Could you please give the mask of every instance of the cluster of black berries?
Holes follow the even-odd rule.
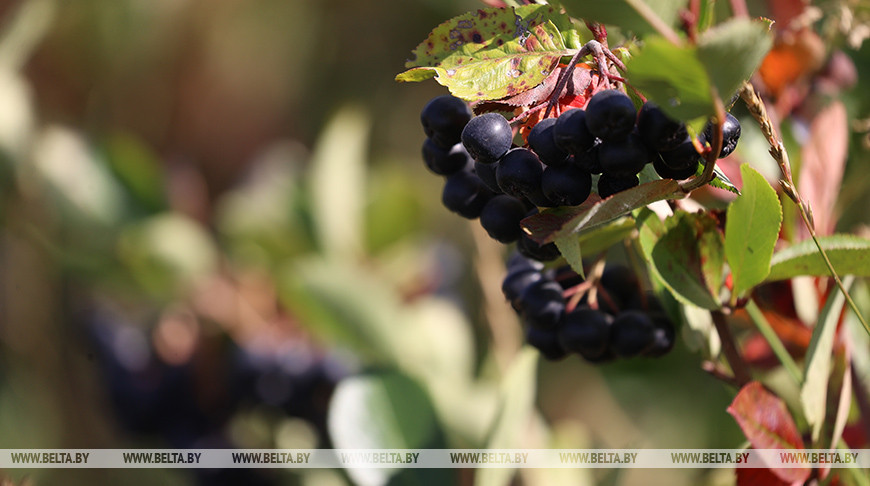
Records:
[[[638,280],[630,269],[621,265],[607,265],[595,286],[596,302],[591,306],[588,286],[574,308],[568,311],[565,293],[583,284],[583,279],[567,267],[548,272],[540,262],[516,255],[508,262],[508,273],[502,284],[503,293],[524,322],[526,340],[547,358],[553,360],[561,359],[571,353],[577,353],[589,362],[598,363],[620,358],[629,358],[638,356],[655,357],[662,356],[672,349],[675,341],[675,331],[672,322],[667,318],[655,296],[641,292]]]
[[[430,171],[446,177],[441,201],[450,210],[468,219],[480,218],[481,224],[491,237],[503,243],[518,242],[518,248],[524,255],[544,261],[556,258],[558,253],[553,244],[541,247],[522,233],[519,221],[536,212],[539,207],[573,206],[583,203],[592,192],[593,174],[598,174],[597,192],[601,199],[638,185],[638,173],[650,162],[662,178],[685,179],[695,174],[701,159],[684,125],[669,118],[654,103],[646,102],[638,113],[630,98],[619,90],[606,90],[595,94],[584,109],[569,109],[556,118],[548,118],[537,123],[528,135],[528,148],[514,146],[512,128],[501,114],[489,113],[474,117],[465,101],[449,95],[435,97],[422,110],[421,119],[427,138],[423,145],[423,158]],[[736,118],[728,114],[724,127],[724,142],[719,157],[725,157],[735,149],[740,135],[740,125]],[[712,126],[698,137],[702,145],[710,137]]]

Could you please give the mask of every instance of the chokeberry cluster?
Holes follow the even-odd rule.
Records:
[[[445,177],[441,203],[451,211],[469,219],[479,218],[480,224],[493,239],[506,244],[515,242],[519,255],[513,259],[503,285],[505,295],[525,321],[527,341],[553,360],[574,352],[595,363],[616,357],[655,356],[665,353],[674,345],[674,329],[653,296],[642,293],[635,277],[623,267],[608,267],[589,293],[597,297],[587,302],[587,297],[566,302],[567,283],[580,277],[557,278],[540,263],[557,259],[560,253],[553,243],[540,245],[523,232],[519,222],[544,207],[573,206],[583,204],[594,190],[602,199],[640,184],[638,175],[650,162],[662,178],[685,179],[695,174],[702,158],[684,124],[674,121],[650,101],[637,110],[629,96],[615,89],[596,92],[584,109],[569,109],[557,117],[542,119],[527,133],[528,148],[514,145],[514,132],[506,118],[496,112],[474,116],[465,102],[448,94],[434,98],[422,109],[421,120],[426,136],[422,151],[426,166],[434,173]],[[738,120],[729,114],[724,126],[724,142],[719,158],[732,153],[741,134]],[[711,136],[712,126],[697,138],[702,147]]]
[[[585,284],[582,278],[567,267],[555,270],[546,270],[540,262],[516,255],[509,261],[507,274],[502,285],[503,293],[524,322],[526,341],[547,358],[553,360],[561,359],[572,353],[578,354],[589,362],[598,363],[620,358],[630,358],[638,356],[657,357],[665,354],[672,349],[675,341],[675,326],[666,316],[654,295],[641,292],[639,281],[629,268],[619,265],[608,265],[594,285]],[[594,288],[595,299],[589,298]]]

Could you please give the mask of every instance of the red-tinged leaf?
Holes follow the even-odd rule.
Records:
[[[753,381],[743,387],[737,395],[727,410],[735,419],[754,449],[775,449],[800,450],[804,449],[800,434],[791,415],[783,401],[765,388],[760,382]],[[810,476],[811,470],[808,465],[802,468],[776,469],[771,470],[778,478],[788,483],[803,482]]]
[[[790,486],[790,483],[782,480],[769,469],[763,468],[736,468],[736,482],[737,486]]]
[[[523,220],[520,224],[533,240],[542,244],[551,242],[560,237],[599,226],[623,216],[633,210],[663,199],[678,199],[685,196],[677,182],[670,179],[661,179],[644,184],[613,195],[603,200],[593,195],[585,202],[579,206],[548,209]]]
[[[516,8],[488,8],[466,13],[441,24],[413,51],[414,58],[406,63],[407,71],[396,76],[397,81],[420,81],[434,77],[456,96],[470,101],[499,99],[519,94],[540,84],[551,74],[562,57],[573,55],[576,51],[568,46],[565,39],[578,37],[568,18],[554,7],[546,5],[528,5]]]
[[[536,106],[549,100],[557,84],[559,78],[567,66],[560,64],[541,84],[519,94],[498,100],[486,101],[477,104],[474,108],[475,113],[481,113],[491,111],[511,111],[517,107],[525,107]],[[593,80],[593,74],[588,65],[581,63],[573,71],[570,79],[565,85],[563,94],[559,97],[560,101],[586,95]]]
[[[837,218],[835,205],[840,192],[848,150],[848,121],[846,109],[842,102],[836,101],[829,105],[813,119],[810,129],[810,138],[801,151],[802,162],[798,184],[798,188],[803,198],[810,203],[813,210],[816,232],[820,235],[832,234],[836,224]],[[804,235],[802,239],[809,237],[803,225],[799,226]]]

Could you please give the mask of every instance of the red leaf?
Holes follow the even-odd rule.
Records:
[[[743,387],[737,395],[727,410],[735,419],[754,449],[804,449],[803,444],[799,433],[792,417],[784,403],[781,399],[769,391],[759,382],[753,381]],[[808,465],[802,468],[776,469],[771,470],[778,478],[789,483],[802,482],[809,477],[811,470]]]
[[[804,199],[810,203],[813,210],[816,232],[823,235],[832,234],[837,220],[835,212],[835,203],[840,192],[848,149],[848,119],[846,109],[842,102],[836,101],[829,105],[813,119],[810,129],[810,138],[801,151],[802,162],[798,188]],[[799,227],[806,233],[804,226]]]

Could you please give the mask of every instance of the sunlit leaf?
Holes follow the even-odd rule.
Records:
[[[741,18],[735,18],[724,22],[704,32],[698,39],[697,58],[704,66],[711,82],[715,86],[720,97],[727,100],[755,71],[772,45],[772,36],[769,31],[770,21]]]
[[[774,254],[771,260],[771,267],[770,274],[766,277],[767,281],[783,280],[801,275],[822,276],[829,276],[829,271],[814,242],[810,239],[803,241]],[[852,235],[839,234],[841,235],[823,236],[818,238],[821,245],[825,250],[834,268],[839,275],[847,275],[866,276],[870,275],[870,240]]]
[[[563,5],[572,16],[602,23],[616,26],[639,35],[650,33],[656,31],[643,16],[627,0],[616,0],[607,2],[580,0],[562,0]],[[660,19],[669,25],[674,26],[678,18],[679,9],[685,7],[685,0],[644,0],[643,2],[653,10]]]
[[[725,254],[732,273],[734,295],[741,295],[763,281],[770,271],[770,263],[782,219],[782,210],[775,192],[765,178],[747,164],[742,164],[741,169],[743,184],[742,194],[728,206],[725,234]]]
[[[676,181],[669,179],[662,179],[635,187],[611,196],[603,200],[591,198],[584,204],[574,207],[564,207],[545,210],[522,221],[522,225],[533,239],[540,243],[547,243],[566,235],[597,227],[607,223],[627,214],[633,210],[659,200],[680,198],[685,195]]]
[[[530,5],[517,8],[488,8],[466,13],[441,24],[413,51],[413,58],[405,64],[409,70],[396,76],[397,81],[420,81],[433,77],[454,95],[467,100],[494,100],[521,93],[542,83],[556,67],[561,57],[572,55],[574,51],[565,42],[559,29],[573,28],[569,20],[554,7],[545,5]],[[569,37],[577,37],[576,32]]]

